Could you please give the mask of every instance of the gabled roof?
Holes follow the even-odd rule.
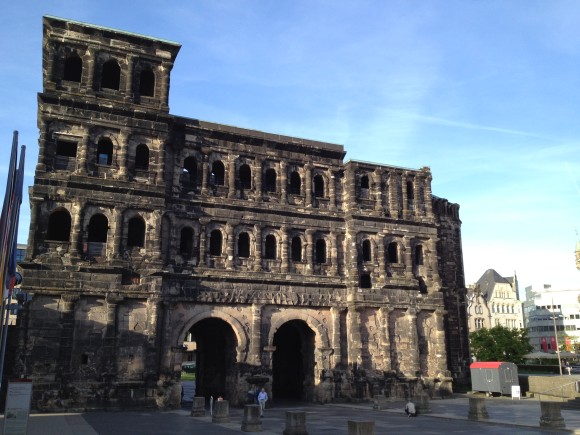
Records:
[[[490,295],[494,288],[496,284],[500,283],[503,284],[507,284],[511,286],[511,282],[506,279],[502,277],[493,269],[488,269],[480,278],[476,283],[480,288],[481,292],[486,295]]]

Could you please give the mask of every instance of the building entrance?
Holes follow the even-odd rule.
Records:
[[[314,344],[315,334],[303,320],[292,320],[282,325],[274,335],[273,343],[276,349],[273,355],[273,398],[278,399],[311,400],[314,377]]]

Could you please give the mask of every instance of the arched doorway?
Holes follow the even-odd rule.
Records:
[[[236,338],[232,327],[226,322],[217,318],[207,318],[196,323],[190,330],[191,338],[196,344],[196,395],[216,398],[220,396],[232,400],[234,397],[237,378],[236,359]]]
[[[283,324],[274,335],[273,344],[276,348],[273,357],[273,382],[272,391],[274,399],[312,400],[312,394],[314,379],[314,348],[315,334],[303,320],[293,320]]]

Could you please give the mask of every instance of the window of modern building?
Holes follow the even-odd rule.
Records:
[[[111,140],[107,138],[101,138],[98,143],[97,148],[97,164],[107,166],[112,166],[113,150],[113,145]]]
[[[97,243],[107,243],[108,225],[108,219],[104,215],[99,213],[92,216],[89,222],[88,229],[87,241]]]
[[[251,179],[251,169],[249,165],[248,164],[244,164],[240,166],[239,171],[239,176],[240,188],[243,189],[251,189],[252,184]]]
[[[324,239],[319,239],[316,241],[315,248],[315,262],[318,264],[322,264],[326,263],[327,259],[326,252],[326,243]]]
[[[149,148],[144,144],[140,144],[136,147],[135,156],[135,169],[138,170],[144,170],[144,171],[148,170],[149,164]]]
[[[193,253],[193,244],[194,232],[191,227],[185,227],[181,229],[180,238],[180,253],[183,255],[188,256]]]
[[[290,174],[290,184],[289,193],[292,194],[296,195],[300,195],[301,191],[301,178],[298,172],[296,171],[295,171]]]
[[[215,256],[221,256],[222,252],[222,235],[221,231],[216,229],[211,232],[210,237],[210,255]]]
[[[145,231],[145,224],[144,220],[140,217],[134,217],[129,220],[128,225],[127,247],[144,247]]]
[[[139,90],[139,94],[142,96],[153,97],[155,88],[155,75],[151,69],[148,68],[141,71],[140,75]]]
[[[72,54],[65,60],[64,67],[64,72],[63,79],[67,81],[77,82],[81,82],[82,72],[82,61],[80,57],[76,54]]]
[[[186,176],[186,180],[191,186],[195,187],[197,184],[197,163],[195,157],[189,156],[184,160],[183,171]]]
[[[210,177],[210,184],[216,186],[223,186],[225,183],[225,169],[223,163],[218,160],[213,162]]]
[[[390,242],[387,249],[388,253],[388,262],[392,264],[394,264],[398,263],[398,247],[396,242]]]
[[[274,169],[270,168],[265,171],[264,178],[264,191],[267,192],[276,192],[276,172]]]
[[[250,239],[248,233],[244,232],[243,232],[239,234],[238,238],[237,249],[237,253],[238,257],[243,258],[248,258],[250,255]]]
[[[101,84],[101,88],[115,90],[119,90],[120,82],[120,68],[116,60],[112,59],[103,64],[102,71]]]
[[[370,240],[367,239],[362,241],[362,253],[363,261],[366,262],[370,262],[371,260],[371,244]]]
[[[264,258],[267,259],[276,259],[277,255],[276,238],[274,235],[270,234],[266,236],[265,241],[265,249]]]
[[[297,262],[301,262],[302,260],[302,243],[300,237],[297,236],[292,238],[291,247],[291,255],[292,261]]]
[[[56,241],[67,242],[69,241],[71,225],[71,219],[70,215],[67,210],[61,209],[53,212],[50,216],[48,220],[47,234],[46,237],[47,240]]]
[[[313,182],[314,196],[315,197],[324,197],[324,180],[322,176],[323,175],[317,174],[319,175],[314,176]]]

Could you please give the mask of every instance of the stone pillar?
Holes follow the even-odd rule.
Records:
[[[76,168],[75,172],[81,175],[86,175],[87,171],[87,162],[88,152],[90,145],[90,137],[88,133],[83,135],[81,140],[79,141],[77,153],[78,159],[77,158]]]
[[[381,214],[383,206],[382,207],[383,201],[383,193],[381,183],[382,174],[380,169],[376,168],[373,174],[373,182],[370,187],[371,191],[371,194],[375,201],[374,205],[374,209],[377,214]]]
[[[335,185],[336,181],[335,172],[331,170],[330,172],[329,170],[329,210],[334,211],[336,210],[336,187]]]
[[[304,166],[305,175],[304,180],[305,203],[306,208],[312,206],[312,164],[308,163]]]
[[[234,264],[234,233],[232,225],[228,222],[225,226],[226,244],[226,268],[232,268]]]
[[[26,251],[26,259],[29,260],[33,259],[36,255],[37,250],[36,239],[36,233],[38,226],[38,219],[40,211],[40,206],[39,208],[40,201],[30,197],[30,223],[28,241],[28,247]]]
[[[260,405],[250,404],[252,405],[245,405],[241,429],[244,432],[262,432],[262,425],[260,415]]]
[[[218,400],[213,402],[213,410],[212,423],[227,423],[230,421],[229,410],[229,400]]]
[[[250,363],[258,366],[261,365],[261,323],[262,305],[258,304],[253,304],[251,307],[252,320],[251,327],[250,350],[249,361]]]
[[[314,230],[310,229],[305,230],[306,238],[306,270],[308,274],[313,274],[313,261],[314,263],[313,254],[314,250],[313,249],[313,238]]]
[[[169,76],[172,66],[170,62],[166,62],[164,61],[159,69],[161,73],[157,76],[160,78],[160,93],[159,98],[164,108],[167,109],[169,98]]]
[[[332,316],[332,337],[331,344],[333,351],[333,360],[332,369],[336,369],[341,367],[342,363],[341,342],[341,315],[344,310],[340,308],[336,307],[331,307],[330,311]]]
[[[424,196],[426,215],[429,219],[433,219],[432,197],[432,191],[431,186],[432,176],[430,173],[425,179],[425,183]]]
[[[209,165],[209,156],[204,154],[203,156],[202,169],[202,182],[201,191],[202,195],[207,195],[208,191],[208,187]]]
[[[74,212],[72,216],[71,229],[71,244],[69,249],[69,253],[73,256],[77,256],[79,253],[79,248],[82,253],[82,226],[81,217],[82,205],[79,201],[74,201],[72,209]]]
[[[541,411],[541,416],[539,422],[540,427],[552,428],[557,429],[555,428],[562,429],[566,427],[564,419],[561,414],[561,402],[548,402],[540,401]]]
[[[236,173],[236,156],[229,156],[230,162],[229,160],[228,181],[228,193],[227,198],[234,198],[236,193],[236,185],[235,183],[237,174]]]
[[[440,309],[438,309],[433,312],[435,322],[434,341],[434,346],[436,354],[436,374],[438,375],[447,372],[447,364],[446,345],[445,340],[444,317],[447,313],[447,311]]]
[[[345,186],[346,200],[348,209],[352,209],[356,205],[357,201],[356,194],[356,172],[349,167],[345,172]]]
[[[385,239],[379,234],[377,237],[377,249],[376,260],[378,263],[380,282],[379,284],[382,286],[386,284],[387,280],[386,263],[387,257],[386,259],[385,246]]]
[[[389,191],[388,200],[389,213],[391,217],[398,217],[397,181],[395,174],[389,171],[388,182],[388,187]]]
[[[407,351],[402,353],[406,356],[405,360],[406,364],[401,369],[406,376],[415,377],[417,372],[420,370],[419,359],[418,342],[417,319],[418,309],[410,307],[407,310],[405,314],[407,330],[405,334],[407,338]]]
[[[281,263],[281,273],[288,273],[289,269],[289,262],[288,253],[289,249],[288,242],[288,232],[287,227],[283,226],[280,231],[281,235],[281,247],[280,251]],[[286,196],[284,193],[282,196],[283,200],[286,200]]]
[[[485,398],[481,398],[469,397],[469,406],[468,419],[477,421],[481,420],[485,420],[490,419],[486,409],[485,402]]]
[[[409,215],[408,203],[407,192],[407,178],[406,174],[402,174],[401,177],[401,184],[402,206],[403,210],[402,214],[403,218],[407,218]]]
[[[417,413],[424,414],[430,414],[431,412],[429,396],[426,392],[423,392],[419,394],[419,395],[416,399]]]
[[[206,413],[205,406],[205,397],[194,397],[193,400],[193,404],[190,416],[195,417],[204,417]]]
[[[125,90],[126,98],[130,101],[132,100],[133,90],[133,86],[134,64],[134,56],[127,56],[127,64],[125,77],[126,79],[125,86]]]
[[[59,353],[58,357],[56,378],[62,380],[68,378],[71,374],[71,363],[73,344],[75,320],[74,319],[74,309],[76,301],[78,301],[79,296],[75,294],[62,294],[59,304],[59,310],[61,314],[61,325],[60,334]]]
[[[124,211],[124,208],[116,208],[116,214],[114,222],[114,229],[115,233],[112,241],[113,245],[113,253],[123,260],[124,256],[124,252],[125,248],[123,242]],[[109,243],[107,241],[107,246]]]
[[[117,356],[117,309],[118,305],[123,299],[122,297],[112,294],[107,294],[105,298],[106,306],[106,312],[107,320],[104,337],[102,343],[104,369],[101,374],[103,378],[104,382],[115,380],[117,373],[116,362]]]
[[[88,90],[94,90],[95,63],[95,58],[94,54],[90,53],[90,49],[87,48],[86,54],[82,56],[84,65],[86,62],[86,85]]]
[[[206,229],[205,224],[202,224],[200,230],[199,252],[199,264],[205,267],[207,266],[206,244]]]
[[[285,205],[288,201],[287,194],[287,167],[285,162],[281,160],[280,165],[280,185],[281,203]]]
[[[286,411],[286,426],[283,432],[283,435],[308,435],[306,428],[306,413],[303,411]]]
[[[157,171],[155,179],[155,184],[165,184],[165,154],[164,150],[165,142],[164,140],[156,140],[155,142],[158,152],[158,164],[156,170]],[[196,184],[197,186],[197,179]]]
[[[390,355],[391,348],[389,332],[389,318],[390,314],[394,309],[391,307],[381,307],[378,312],[379,316],[380,327],[379,334],[379,342],[380,350],[382,357],[382,370],[386,371],[390,371],[392,369],[391,362],[391,353]]]
[[[357,368],[362,368],[362,355],[360,327],[360,314],[352,304],[348,306],[347,317],[347,322],[348,352],[348,361],[350,367]]]
[[[262,159],[257,157],[256,158],[254,164],[254,168],[253,172],[254,176],[254,183],[256,195],[256,200],[261,202],[263,193],[262,190]]]
[[[94,169],[94,164],[96,161],[96,150],[89,134],[87,134],[84,139],[86,140],[85,144],[83,148],[80,153],[79,169],[79,173],[86,174],[89,168]],[[91,159],[91,157],[91,151],[93,155]],[[90,176],[93,174],[89,172]]]
[[[118,152],[117,157],[117,161],[119,169],[118,171],[117,178],[122,179],[126,178],[127,174],[127,170],[128,160],[127,156],[128,144],[128,138],[129,136],[127,132],[122,130],[118,133],[117,140],[118,144],[117,145]]]
[[[163,251],[161,247],[162,243],[162,210],[154,210],[151,215],[152,223],[152,231],[155,235],[154,239],[149,241],[148,246],[149,244],[148,251],[152,257],[156,258],[157,260],[162,261],[163,257]]]
[[[328,250],[330,265],[330,273],[333,277],[338,275],[338,262],[337,241],[337,237],[334,232],[330,232],[329,237],[329,243]]]
[[[348,428],[348,435],[375,435],[375,421],[361,421],[347,420]]]
[[[253,267],[254,271],[262,271],[262,242],[261,227],[258,225],[254,225],[254,230],[256,243],[255,250],[255,261]],[[260,195],[261,197],[261,192]]]
[[[412,213],[416,216],[420,216],[420,206],[422,198],[420,198],[420,196],[422,189],[422,182],[421,178],[416,176],[413,181],[413,193],[414,209],[414,213]]]

